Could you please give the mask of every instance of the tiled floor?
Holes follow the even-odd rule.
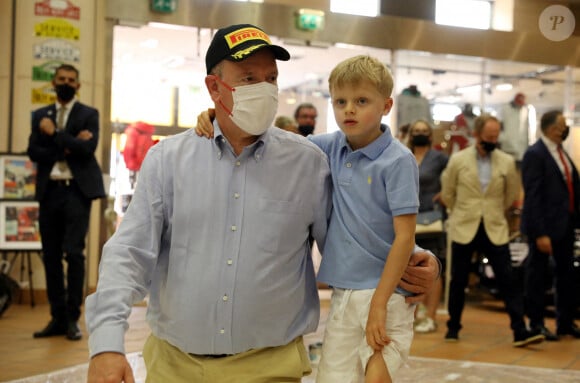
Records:
[[[438,317],[439,329],[432,334],[415,334],[409,365],[401,369],[395,379],[396,383],[420,382],[425,383],[455,382],[478,383],[520,382],[565,383],[580,382],[580,340],[565,338],[558,342],[546,342],[523,350],[511,347],[511,332],[508,326],[508,318],[499,302],[492,299],[480,300],[471,299],[466,308],[463,321],[464,328],[460,333],[460,340],[456,345],[443,342],[445,314]],[[61,338],[33,339],[31,333],[45,324],[48,319],[48,306],[42,305],[33,308],[23,305],[14,305],[0,319],[0,382],[36,383],[85,382],[87,353],[86,336],[81,342],[71,342]],[[145,307],[135,307],[130,320],[131,327],[126,338],[127,349],[139,382],[144,382],[144,369],[139,352],[149,332],[145,320]],[[323,314],[318,332],[305,336],[305,344],[314,343],[321,340],[328,307],[327,295],[323,295]],[[315,373],[302,381],[314,382]],[[548,319],[547,326],[553,329],[553,319]]]

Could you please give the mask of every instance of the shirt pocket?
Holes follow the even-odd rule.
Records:
[[[256,229],[258,249],[283,254],[290,253],[294,253],[300,249],[307,237],[312,215],[305,207],[298,203],[293,201],[278,200],[266,198],[261,198],[258,202],[258,209],[255,228]]]

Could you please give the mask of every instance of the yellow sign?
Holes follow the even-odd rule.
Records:
[[[74,26],[68,22],[64,20],[60,19],[49,19],[41,23],[35,24],[35,35],[39,37],[50,37],[67,39],[72,40],[79,40],[80,34],[80,29]]]
[[[50,104],[56,102],[56,96],[53,89],[52,85],[46,85],[39,88],[32,88],[31,95],[31,102],[34,104]]]

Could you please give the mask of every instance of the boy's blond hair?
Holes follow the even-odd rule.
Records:
[[[391,97],[393,86],[393,79],[388,67],[377,59],[367,55],[358,55],[340,62],[332,71],[328,80],[330,93],[332,94],[334,88],[338,87],[342,87],[346,85],[356,85],[363,81],[367,81],[373,84],[381,95],[387,98]]]

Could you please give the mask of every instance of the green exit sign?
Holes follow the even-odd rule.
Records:
[[[175,11],[177,6],[177,0],[151,0],[151,10],[155,12],[166,13],[171,13]]]
[[[321,30],[324,26],[324,12],[322,11],[310,9],[299,9],[296,15],[296,27],[301,30],[310,31]]]

